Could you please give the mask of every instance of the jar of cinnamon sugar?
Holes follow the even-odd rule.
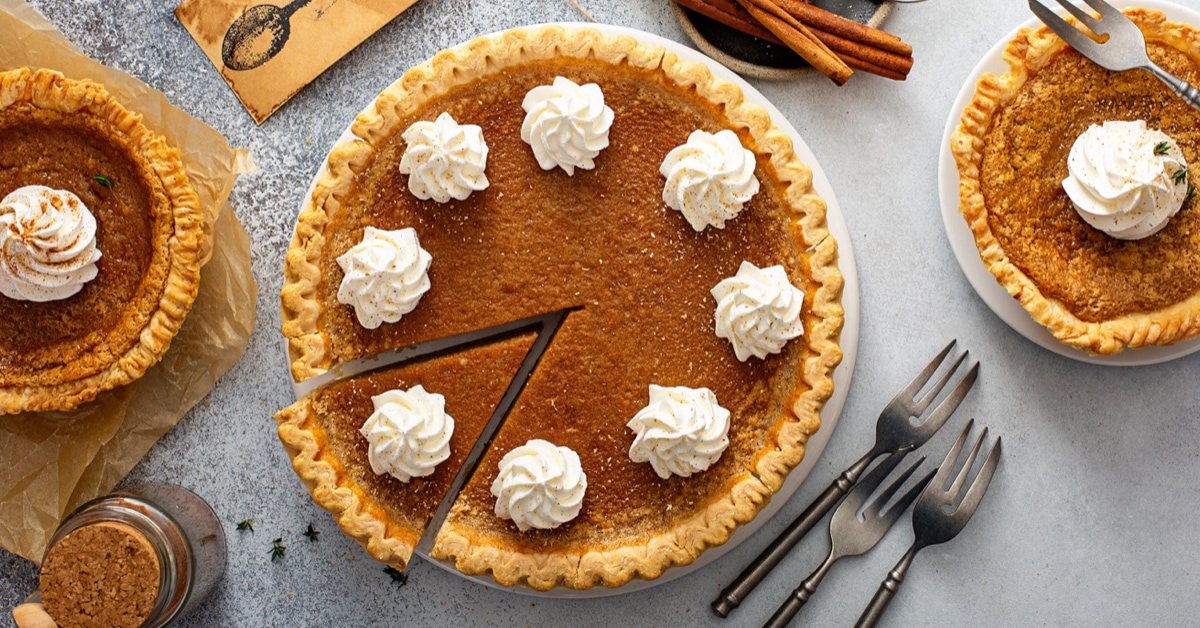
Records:
[[[212,509],[194,493],[173,485],[151,484],[134,487],[84,504],[62,523],[52,538],[41,563],[40,594],[45,610],[60,628],[76,626],[149,627],[166,625],[200,603],[215,587],[225,569],[226,551],[224,533]]]

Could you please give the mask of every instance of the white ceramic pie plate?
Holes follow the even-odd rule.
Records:
[[[629,35],[646,44],[663,46],[687,60],[703,63],[717,76],[738,85],[749,100],[766,108],[776,125],[793,140],[795,153],[813,170],[813,186],[826,202],[828,229],[839,243],[839,266],[845,281],[843,296],[845,320],[841,337],[842,361],[834,373],[835,390],[822,413],[822,427],[809,441],[804,459],[789,475],[781,489],[754,519],[738,528],[727,543],[707,550],[692,564],[667,570],[664,575],[654,580],[636,580],[612,590],[601,586],[586,590],[558,588],[543,592],[524,587],[507,587],[499,585],[489,576],[467,576],[449,564],[433,559],[418,551],[422,557],[460,577],[489,587],[531,596],[558,598],[594,598],[639,591],[689,574],[713,562],[748,538],[776,513],[798,488],[817,462],[835,427],[844,404],[854,368],[859,332],[859,300],[856,265],[850,246],[850,236],[832,188],[814,156],[793,126],[760,92],[731,71],[700,53],[683,45],[656,35],[629,28],[598,24],[561,24],[567,27],[590,27],[605,33]],[[316,183],[325,172],[324,162],[311,182],[300,208],[310,198]],[[356,140],[348,128],[338,140],[337,144]],[[302,392],[294,385],[297,399]],[[287,354],[284,341],[285,364]]]
[[[1060,342],[1045,327],[1033,320],[1024,308],[997,281],[981,260],[973,235],[959,212],[959,177],[950,146],[950,137],[960,123],[961,113],[973,98],[977,81],[986,71],[999,76],[1009,71],[1002,57],[1003,51],[1021,28],[1037,28],[1043,23],[1036,18],[1031,18],[992,47],[970,74],[951,109],[942,140],[938,172],[940,201],[944,225],[954,253],[968,280],[982,299],[1002,320],[1019,333],[1040,346],[1063,356],[1094,364],[1129,366],[1155,364],[1179,358],[1200,350],[1200,337],[1171,345],[1129,350],[1110,356],[1093,355]],[[1200,13],[1162,0],[1138,0],[1135,5],[1163,11],[1170,20],[1200,25]]]

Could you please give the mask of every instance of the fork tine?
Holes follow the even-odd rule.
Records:
[[[936,473],[936,470],[931,470],[922,478],[905,494],[894,503],[881,517],[887,521],[889,525],[901,516],[906,509],[923,493]],[[910,471],[915,471],[915,466]]]
[[[972,514],[978,506],[985,493],[997,467],[1001,452],[1002,437],[998,437],[979,473],[969,489],[957,511]]]
[[[1099,45],[1085,34],[1077,29],[1040,2],[1040,0],[1028,0],[1029,7],[1046,26],[1075,49],[1086,56],[1092,57],[1101,54]]]
[[[955,387],[934,409],[924,421],[915,428],[923,440],[934,433],[945,423],[961,403],[978,378],[979,365],[977,361]]]
[[[1057,0],[1058,4],[1061,6],[1093,32],[1099,35],[1103,34],[1104,29],[1099,20],[1087,12],[1072,3],[1071,0]],[[1093,4],[1087,0],[1083,0],[1090,5]]]
[[[920,465],[925,461],[925,457],[921,457],[919,460],[905,471],[890,484],[881,491],[873,502],[868,507],[864,513],[870,516],[877,515],[882,508],[891,500],[893,495],[900,489],[915,472]]]
[[[943,490],[949,477],[953,465],[953,461],[956,460],[964,444],[969,433],[973,426],[974,420],[970,418],[960,435],[947,454],[946,458],[938,468],[937,474],[929,488],[930,491],[937,490]]]
[[[1112,17],[1115,15],[1123,15],[1119,10],[1102,0],[1083,0],[1087,5],[1099,13],[1104,18]]]
[[[902,390],[897,394],[893,401],[902,399],[907,400],[915,399],[916,395],[932,376],[943,362],[957,341],[954,339]]]
[[[957,476],[951,486],[946,492],[949,496],[956,497],[961,489],[974,463],[974,461],[988,433],[988,429],[985,427],[980,435]]]
[[[853,505],[846,508],[852,508],[855,513],[860,509],[867,499],[882,483],[886,478],[898,465],[905,455],[911,451],[911,446],[892,453],[861,478],[853,490],[843,500]]]
[[[912,410],[913,414],[916,416],[923,414],[930,404],[955,373],[970,352],[966,352],[958,357],[954,363],[930,389],[921,400],[916,403]]]

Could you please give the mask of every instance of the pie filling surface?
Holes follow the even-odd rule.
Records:
[[[824,229],[824,205],[811,189],[809,174],[760,109],[748,114],[735,87],[712,80],[706,69],[664,71],[662,56],[626,39],[615,43],[589,31],[582,40],[560,29],[518,32],[512,42],[475,40],[461,59],[438,58],[411,71],[375,103],[383,123],[364,112],[354,129],[371,144],[331,152],[329,176],[319,183],[313,206],[302,212],[289,259],[284,295],[284,332],[292,341],[294,373],[299,381],[337,362],[569,308],[569,312],[440,530],[432,553],[468,573],[489,573],[500,582],[539,588],[617,586],[634,577],[656,578],[669,565],[689,563],[707,547],[724,542],[735,527],[753,517],[803,455],[804,440],[819,426],[819,410],[830,392],[841,313],[835,244]],[[660,479],[649,465],[631,462],[629,419],[647,404],[649,385],[707,387],[732,414],[729,446],[715,465],[688,478]],[[724,228],[697,232],[662,200],[664,156],[697,129],[713,131],[736,129],[744,146],[755,153],[760,190]],[[335,259],[358,242],[367,226],[389,230],[412,227],[431,256],[430,287],[416,308],[397,323],[366,330],[336,297],[342,273]],[[782,264],[793,284],[804,291],[804,335],[765,360],[738,361],[729,342],[715,336],[713,286],[736,273],[744,260],[761,267]],[[589,484],[579,516],[555,529],[520,532],[512,522],[495,516],[491,488],[501,456],[531,439],[545,439],[578,453]],[[521,136],[524,94],[559,77],[599,85],[615,115],[607,147],[596,157],[594,170],[544,171]],[[491,185],[464,200],[442,204],[413,197],[397,167],[406,147],[401,134],[413,121],[434,119],[445,111],[460,124],[479,124],[489,148],[486,175]],[[486,367],[461,376],[467,380],[495,377]],[[438,84],[430,74],[453,77],[445,89],[422,84]]]

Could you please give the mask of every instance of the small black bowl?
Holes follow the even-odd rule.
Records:
[[[741,75],[755,78],[771,80],[786,80],[819,75],[808,63],[787,47],[771,43],[743,33],[672,2],[671,5],[680,26],[700,51]],[[894,2],[887,0],[812,0],[813,5],[855,21],[877,28],[886,20],[894,6]]]

